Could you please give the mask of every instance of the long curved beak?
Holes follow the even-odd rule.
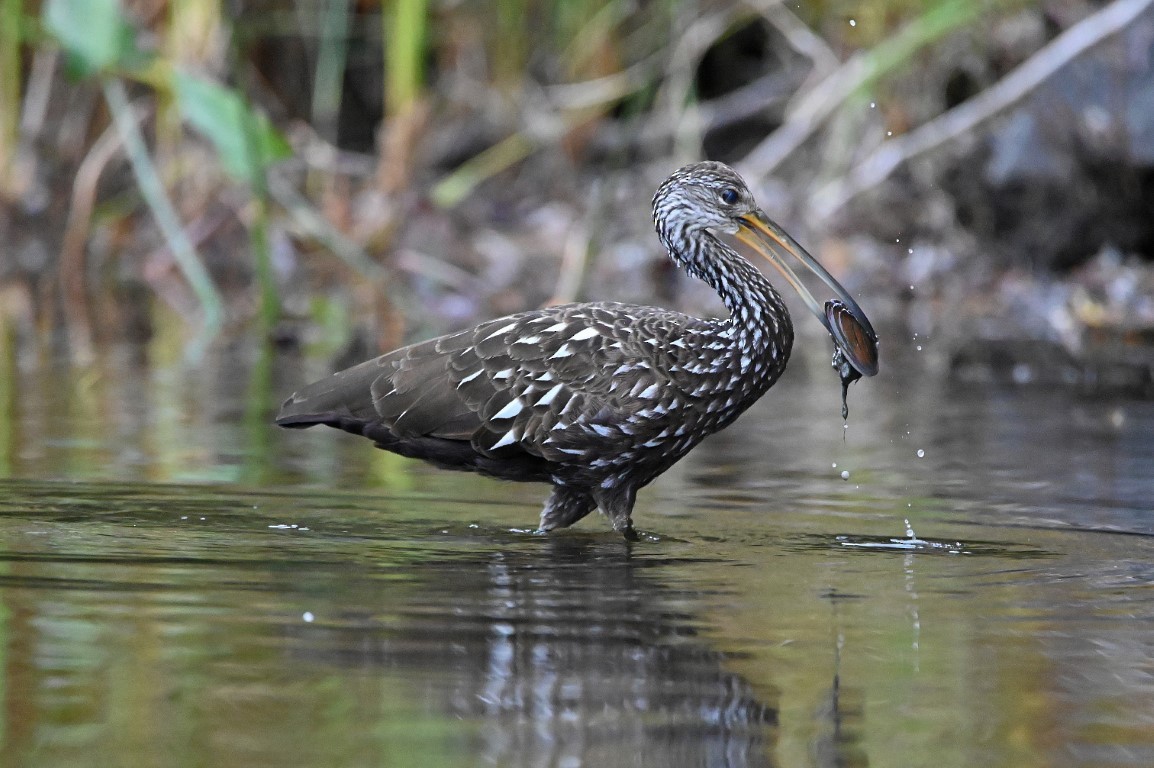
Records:
[[[818,261],[761,210],[755,210],[738,218],[739,226],[736,237],[764,257],[781,273],[834,338],[836,343],[853,359],[862,360],[862,353],[853,354],[853,349],[846,349],[842,340],[846,337],[844,328],[835,329],[828,318],[829,312],[817,301],[792,268],[782,257],[778,249],[786,251],[816,275],[833,291],[866,336],[865,340],[858,339],[857,343],[866,343],[872,347],[873,364],[857,365],[867,376],[877,372],[876,361],[877,336],[868,318],[854,299]]]

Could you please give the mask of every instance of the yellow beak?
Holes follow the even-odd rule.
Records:
[[[869,320],[858,304],[819,262],[762,211],[756,210],[740,217],[737,239],[749,246],[769,261],[793,287],[816,317],[821,321],[851,364],[867,377],[878,372],[877,336]],[[778,249],[786,251],[820,278],[836,295],[848,311],[849,316],[823,307],[801,281],[795,271],[781,256]],[[836,325],[831,325],[829,314],[837,318]]]

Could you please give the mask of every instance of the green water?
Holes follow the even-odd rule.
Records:
[[[1095,766],[1149,766],[1154,756],[1154,403],[1082,399],[1075,392],[952,383],[913,355],[851,390],[849,430],[842,431],[838,383],[820,355],[798,359],[779,387],[734,427],[710,440],[641,495],[634,518],[646,540],[626,544],[595,516],[574,529],[545,537],[528,534],[547,489],[443,473],[371,449],[363,441],[330,431],[283,432],[268,424],[274,403],[311,372],[298,361],[246,352],[222,355],[194,371],[122,350],[81,371],[44,361],[9,360],[0,410],[0,764],[16,766]],[[937,547],[903,551],[906,521]]]

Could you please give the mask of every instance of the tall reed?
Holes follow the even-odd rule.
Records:
[[[21,83],[22,79],[21,62],[22,49],[20,32],[24,24],[23,0],[0,0],[0,197],[5,196],[9,186],[9,176],[19,137],[19,123],[21,111]]]
[[[385,101],[389,115],[398,115],[406,111],[419,99],[424,83],[424,61],[428,28],[428,0],[392,0],[389,13],[383,14],[384,26],[386,82]]]

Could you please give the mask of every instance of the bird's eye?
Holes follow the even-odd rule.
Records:
[[[720,193],[720,198],[722,202],[728,205],[733,205],[737,203],[739,199],[739,193],[733,187],[726,187]]]

